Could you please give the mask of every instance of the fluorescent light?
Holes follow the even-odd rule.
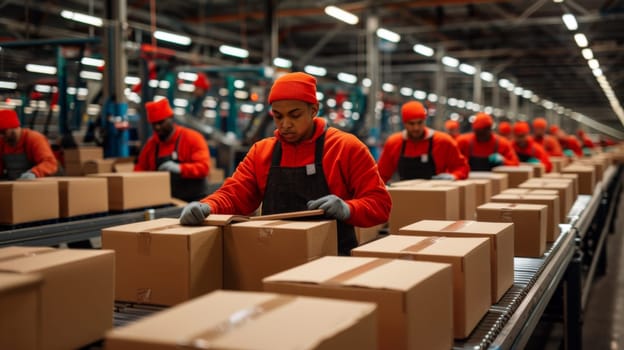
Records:
[[[564,0],[553,0],[554,3],[560,3],[564,2]]]
[[[449,98],[447,102],[448,105],[453,107],[457,105],[458,101],[456,98]]]
[[[90,57],[84,57],[80,60],[83,65],[96,67],[100,67],[104,65],[105,63],[105,61],[101,59],[98,59]]]
[[[533,92],[530,90],[524,90],[523,94],[522,92],[522,97],[526,99],[530,99],[533,95]]]
[[[159,81],[158,87],[162,89],[168,89],[170,86],[170,82],[166,80],[163,80]]]
[[[186,46],[190,45],[192,41],[190,37],[163,31],[158,30],[156,31],[155,31],[153,35],[156,39],[169,42],[172,43]]]
[[[494,75],[491,73],[483,71],[483,72],[480,73],[480,78],[485,81],[490,82],[492,82],[494,79]]]
[[[68,95],[75,95],[76,93],[77,92],[75,87],[68,87],[67,90],[66,89]]]
[[[179,98],[175,98],[173,102],[173,105],[179,107],[184,108],[188,106],[188,100]]]
[[[139,77],[130,76],[126,76],[124,79],[125,84],[130,85],[134,85],[139,84],[141,80],[140,79]]]
[[[348,73],[340,72],[339,74],[338,72],[337,79],[340,81],[350,84],[355,84],[357,81],[357,76]]]
[[[599,68],[595,68],[597,69],[593,69],[592,72],[595,77],[598,77],[603,76],[603,71]]]
[[[572,14],[565,14],[561,16],[564,23],[568,30],[573,31],[577,29],[578,29],[578,24],[574,15]]]
[[[324,94],[322,92],[318,91],[316,93],[317,100],[320,101],[324,99]]]
[[[66,10],[61,11],[61,16],[64,18],[83,23],[99,27],[103,26],[103,21],[101,18],[77,12],[70,11]]]
[[[424,91],[420,90],[416,90],[413,95],[415,99],[423,100],[427,97],[427,93]]]
[[[424,56],[430,57],[434,55],[434,49],[433,49],[430,47],[421,44],[417,44],[413,46],[413,50],[417,53]]]
[[[459,70],[464,73],[469,75],[473,75],[476,73],[476,69],[474,66],[467,64],[463,63],[459,65]]]
[[[339,8],[335,6],[327,6],[324,11],[328,15],[335,18],[348,24],[353,25],[357,24],[359,22],[359,18],[355,15],[349,12]]]
[[[153,88],[157,88],[159,84],[159,81],[154,79],[153,79],[148,82],[148,86]]]
[[[25,67],[26,71],[37,73],[53,75],[57,73],[57,68],[53,66],[40,65],[36,64],[27,64]]]
[[[364,78],[362,81],[362,85],[365,87],[369,87],[372,86],[372,82],[370,78]]]
[[[286,68],[287,69],[292,67],[292,61],[284,58],[279,57],[275,57],[277,58],[274,58],[273,63],[276,67]]]
[[[514,94],[519,96],[523,95],[524,89],[521,87],[515,87],[513,91]]]
[[[327,70],[325,68],[311,65],[307,65],[303,68],[306,73],[318,76],[324,76],[327,74]]]
[[[587,60],[593,59],[594,57],[593,52],[590,48],[586,48],[582,50],[582,56]]]
[[[465,108],[466,106],[466,101],[461,99],[457,101],[457,106],[460,108]]]
[[[233,84],[235,88],[240,89],[244,88],[245,84],[246,83],[242,80],[235,80]]]
[[[503,88],[507,88],[511,83],[508,79],[500,79],[498,82],[499,86]]]
[[[592,69],[596,69],[600,67],[598,60],[594,59],[592,59],[587,61],[590,68]]]
[[[584,34],[580,33],[578,33],[574,35],[574,39],[578,46],[582,48],[586,47],[588,46],[588,42],[587,38]]]
[[[78,88],[77,92],[79,96],[86,96],[88,93],[88,89],[86,88]]]
[[[349,101],[344,101],[342,105],[342,108],[346,110],[350,110],[353,109],[353,103]]]
[[[389,83],[384,83],[382,86],[382,90],[389,93],[393,92],[395,88],[394,85],[393,85]]]
[[[247,58],[249,55],[249,51],[244,49],[232,46],[226,45],[220,45],[219,50],[222,54],[236,57],[241,58]]]
[[[413,89],[408,87],[402,87],[400,90],[400,94],[404,96],[411,96],[413,93]]]
[[[41,93],[49,93],[52,91],[52,87],[48,85],[37,84],[34,86],[34,90]]]
[[[442,63],[447,66],[452,67],[458,67],[459,65],[459,60],[455,58],[448,56],[443,56],[441,60]]]
[[[241,90],[238,90],[234,91],[234,97],[238,99],[244,100],[248,98],[249,97],[249,93],[247,91]]]
[[[86,71],[81,71],[79,75],[83,79],[97,80],[101,80],[103,76],[103,74],[98,72]]]
[[[15,89],[17,88],[17,84],[16,82],[6,81],[0,81],[0,88],[5,89]]]
[[[240,107],[240,111],[243,113],[249,114],[253,114],[255,110],[254,106],[250,104],[242,104]]]
[[[513,83],[509,83],[506,89],[508,90],[506,91],[512,92],[514,90],[515,86]]]
[[[179,72],[177,75],[178,79],[180,79],[188,81],[193,81],[193,82],[197,80],[198,76],[196,73],[188,72]]]
[[[438,101],[438,96],[436,94],[432,93],[428,95],[428,99],[430,102],[434,102],[434,103]]]
[[[183,83],[178,85],[178,90],[185,92],[191,92],[195,91],[195,87],[193,84]]]
[[[378,28],[376,32],[377,36],[388,41],[396,43],[400,41],[401,38],[400,35],[387,29],[383,28]]]

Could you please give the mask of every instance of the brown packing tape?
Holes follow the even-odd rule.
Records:
[[[184,340],[177,343],[182,347],[198,349],[209,349],[213,348],[212,342],[224,335],[235,330],[242,325],[254,320],[271,311],[291,303],[297,299],[297,297],[283,295],[279,295],[275,297],[256,305],[243,309],[237,311],[231,314],[227,319],[220,323],[193,337],[189,340]]]
[[[504,208],[501,208],[501,219],[508,222],[512,222],[513,220],[512,213],[517,205],[518,204],[511,203],[506,205],[508,206]]]
[[[321,283],[323,284],[328,285],[338,285],[364,273],[386,264],[392,261],[394,259],[378,258],[367,263],[346,271],[339,274]]]
[[[429,237],[417,243],[407,247],[402,250],[400,252],[417,253],[443,239],[445,238],[443,237]]]
[[[441,229],[440,232],[454,232],[464,228],[474,223],[474,221],[468,220],[459,220]]]
[[[294,218],[312,217],[316,216],[320,216],[324,215],[324,209],[315,209],[313,210],[307,210],[291,212],[282,213],[265,215],[249,217],[249,220],[278,220]]]
[[[268,242],[272,237],[274,232],[274,228],[285,224],[290,223],[287,221],[272,221],[263,225],[258,231],[258,235],[257,237],[260,242]]]
[[[3,262],[12,260],[25,257],[35,256],[47,253],[58,251],[58,249],[51,249],[47,250],[33,251],[26,253],[19,253],[1,258],[0,257],[0,262]]]

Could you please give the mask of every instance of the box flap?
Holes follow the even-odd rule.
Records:
[[[497,195],[492,197],[492,200],[516,200],[520,199],[533,200],[553,200],[558,199],[558,195],[553,195],[531,194],[499,194]]]
[[[26,274],[4,273],[0,272],[0,295],[9,292],[16,290],[16,289],[27,288],[37,285],[41,283],[42,279],[39,275],[35,274]]]
[[[501,179],[508,178],[508,175],[503,173],[482,172],[477,171],[475,172],[471,171],[470,173],[469,171],[469,178],[470,180],[475,179]]]
[[[0,262],[0,271],[26,273],[31,272],[35,272],[52,267],[58,266],[77,261],[105,255],[113,255],[115,251],[109,250],[91,250],[69,249],[55,249],[44,254],[40,254],[18,258],[6,261]]]
[[[56,249],[49,247],[31,247],[13,246],[8,247],[0,248],[0,262],[28,256],[30,256],[47,252],[53,251]]]
[[[331,221],[297,221],[275,220],[257,220],[253,221],[249,221],[234,224],[235,227],[260,228],[265,229],[270,228],[290,230],[294,229],[297,230],[306,230],[317,227],[325,225]]]
[[[413,179],[411,180],[406,180],[394,182],[389,185],[392,187],[407,187],[421,184],[425,182],[427,182],[427,180],[421,179]]]
[[[282,220],[296,218],[312,217],[316,216],[320,216],[324,215],[324,209],[315,209],[313,210],[307,210],[291,212],[274,214],[268,215],[255,216],[248,218],[251,220]]]
[[[144,221],[121,225],[106,228],[101,231],[109,232],[145,232],[156,229],[179,225],[179,219],[171,218],[158,218],[160,219],[150,220]]]
[[[489,202],[478,207],[478,209],[506,210],[540,210],[548,207],[545,205],[533,204],[513,203]]]
[[[519,165],[517,166],[499,166],[492,168],[492,171],[497,172],[508,172],[527,173],[533,173],[533,167],[531,166],[523,165]]]

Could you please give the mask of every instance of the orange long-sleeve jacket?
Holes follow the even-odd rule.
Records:
[[[163,157],[169,155],[174,151],[177,139],[180,138],[177,153],[181,171],[180,176],[183,178],[202,178],[208,176],[210,168],[210,157],[206,141],[200,133],[191,129],[176,125],[173,135],[165,142],[160,141],[157,135],[153,134],[147,142],[140,153],[134,171],[153,171],[157,170],[156,163],[156,146],[159,145],[158,157]]]
[[[395,133],[389,136],[386,141],[378,163],[379,172],[384,182],[388,182],[397,169],[401,153],[402,144],[404,140],[406,141],[404,157],[417,157],[428,153],[429,141],[433,136],[432,145],[432,157],[435,163],[436,169],[436,174],[445,173],[451,173],[457,180],[466,179],[470,170],[468,164],[467,160],[461,153],[454,139],[450,135],[427,128],[425,130],[425,136],[422,140],[416,141],[408,139],[405,131]]]
[[[563,152],[562,148],[560,144],[556,138],[550,135],[545,135],[542,137],[533,137],[534,142],[542,146],[549,156],[559,157],[563,156]]]
[[[457,141],[460,151],[468,161],[471,155],[479,157],[486,157],[496,152],[496,140],[498,140],[498,148],[497,152],[503,156],[504,160],[503,165],[507,165],[511,166],[519,164],[519,161],[510,141],[492,133],[490,140],[486,142],[477,142],[476,138],[474,133],[468,133],[460,136]],[[472,155],[470,150],[472,142]]]
[[[334,128],[328,128],[326,132],[322,162],[323,170],[330,192],[344,200],[350,208],[351,216],[345,223],[362,227],[368,227],[387,222],[391,206],[391,199],[380,176],[374,160],[367,147],[352,134],[345,133]],[[251,148],[232,176],[226,180],[221,188],[200,201],[209,204],[212,213],[248,215],[257,209],[264,197],[274,146],[280,138],[279,132],[275,131],[275,137],[266,138],[255,143]],[[314,120],[315,130],[313,137],[298,144],[292,144],[282,140],[281,167],[301,167],[314,162],[315,142],[322,134],[326,126],[326,121],[316,116]]]
[[[567,135],[563,140],[559,140],[562,142],[564,148],[572,150],[575,154],[576,156],[580,157],[584,156],[583,155],[582,147],[579,141],[575,136],[571,135]]]
[[[4,138],[0,138],[0,157],[5,154],[25,154],[30,162],[35,165],[29,170],[38,177],[50,176],[55,174],[58,169],[57,161],[53,153],[47,138],[42,134],[36,131],[22,127],[20,136],[17,144],[13,147],[8,144]],[[2,174],[5,166],[3,161],[0,160],[0,174]]]
[[[518,156],[523,155],[531,157],[538,159],[544,166],[547,173],[551,172],[552,168],[552,164],[550,161],[548,154],[544,149],[544,148],[530,138],[527,140],[527,144],[524,148],[520,148],[517,142],[513,141],[513,146],[514,150]]]

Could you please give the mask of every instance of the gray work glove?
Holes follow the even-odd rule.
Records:
[[[158,168],[159,171],[166,171],[177,174],[181,173],[180,164],[178,163],[170,160],[161,164]]]
[[[338,220],[345,221],[350,218],[350,207],[341,199],[335,195],[331,194],[320,198],[315,200],[308,201],[307,205],[308,209],[323,209],[327,215]]]
[[[32,172],[31,171],[27,171],[23,173],[22,173],[18,179],[21,180],[31,180],[36,179],[36,175]]]
[[[432,179],[441,180],[448,180],[452,181],[455,180],[455,176],[449,173],[441,173],[436,175],[435,174],[432,178]]]
[[[195,201],[193,201],[183,208],[180,217],[180,223],[183,225],[187,225],[191,226],[196,225],[201,225],[204,220],[210,213],[210,209],[209,205]]]

